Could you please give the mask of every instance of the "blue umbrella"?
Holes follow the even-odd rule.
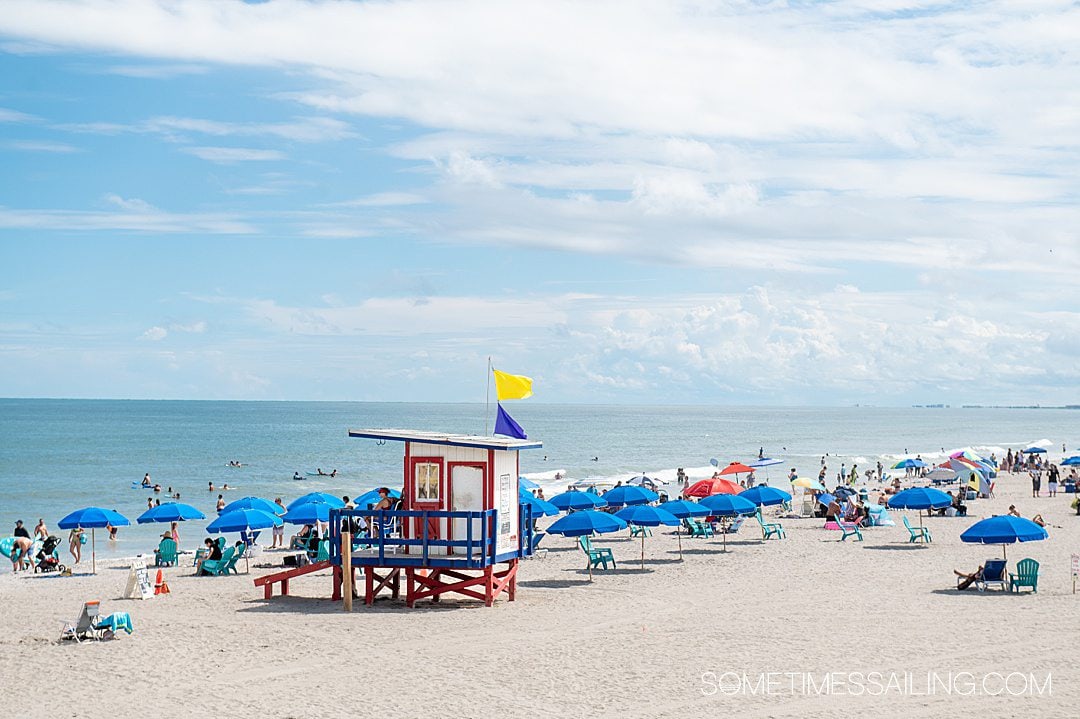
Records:
[[[792,495],[785,491],[766,485],[758,485],[750,489],[743,491],[738,496],[748,500],[754,504],[760,506],[766,506],[780,504],[788,502],[792,499]]]
[[[655,490],[660,484],[664,484],[664,481],[652,478],[651,478],[643,474],[633,477],[625,482],[626,485],[644,487],[651,490]]]
[[[718,494],[703,498],[700,503],[709,509],[711,514],[718,516],[729,516],[754,514],[758,509],[753,501],[740,495],[730,495]],[[724,550],[726,553],[726,532],[724,532]]]
[[[914,509],[919,510],[920,527],[922,527],[922,510],[949,507],[952,503],[952,498],[946,493],[936,489],[925,487],[917,487],[904,490],[892,496],[887,503],[888,507],[893,508]]]
[[[377,489],[366,492],[353,500],[357,507],[365,508],[369,505],[376,504],[381,498]],[[401,492],[393,489],[388,489],[388,496],[392,499],[397,499],[401,497]]]
[[[821,504],[826,506],[833,501],[836,497],[832,494],[827,493],[823,493],[816,496],[817,504]]]
[[[226,505],[219,513],[220,516],[234,511],[243,510],[261,510],[275,515],[284,513],[279,505],[268,500],[252,496],[248,496],[234,501]]]
[[[548,500],[552,504],[563,511],[574,510],[587,510],[608,505],[606,500],[590,492],[568,491],[554,496]]]
[[[693,516],[707,516],[711,513],[708,508],[699,503],[686,500],[677,500],[669,502],[663,503],[661,507],[674,516],[678,518],[687,518]]]
[[[1024,450],[1023,449],[1023,453],[1030,454],[1046,454],[1046,449],[1039,447],[1031,447]]]
[[[239,509],[228,512],[224,512],[207,526],[207,531],[212,533],[241,532],[269,528],[283,525],[283,520],[274,514],[258,509]]]
[[[522,488],[519,492],[520,502],[528,504],[533,507],[534,512],[539,512],[545,516],[554,516],[559,514],[559,508],[547,501],[536,497]]]
[[[585,536],[595,533],[606,533],[618,531],[627,527],[627,522],[611,514],[589,510],[572,513],[562,517],[554,522],[547,531],[553,534],[561,534],[568,537]]]
[[[1039,541],[1047,538],[1048,534],[1045,528],[1028,519],[1009,515],[999,515],[984,519],[976,523],[963,532],[960,537],[963,542],[969,543],[992,544],[1001,544],[1003,548],[1003,558],[1005,555],[1005,545],[1018,542]]]
[[[533,490],[538,489],[540,485],[533,481],[523,476],[519,476],[519,488],[523,488],[529,490]]]
[[[920,468],[927,467],[926,463],[921,460],[908,458],[896,463],[892,468],[897,469]]]
[[[313,524],[319,522],[325,522],[329,521],[329,513],[332,507],[331,505],[325,502],[320,502],[310,501],[294,507],[280,517],[285,523],[300,524]]]
[[[1061,462],[1062,466],[1067,466],[1080,465],[1080,455],[1076,455],[1078,456],[1073,456],[1066,459]]]
[[[834,493],[838,499],[843,500],[849,497],[858,493],[854,489],[844,486],[838,486],[834,491]]]
[[[625,485],[613,488],[604,494],[603,498],[609,506],[640,505],[647,504],[659,500],[659,495],[652,491],[643,487],[630,485]]]
[[[96,507],[87,507],[71,513],[59,521],[58,525],[60,529],[90,528],[92,535],[92,573],[96,574],[96,539],[94,530],[97,528],[126,526],[130,525],[130,521],[122,515],[115,511]]]
[[[671,526],[680,526],[680,520],[663,508],[650,506],[646,504],[630,505],[615,513],[615,516],[631,524],[641,527],[658,526],[662,525]],[[644,548],[645,532],[641,530],[641,569],[644,570]],[[680,535],[680,559],[681,557],[681,533]]]
[[[142,524],[160,522],[167,522],[182,521],[207,518],[200,510],[188,504],[173,502],[168,502],[147,510],[137,518],[137,523]]]
[[[346,505],[341,499],[331,494],[320,492],[312,492],[302,496],[287,505],[287,510],[291,510],[300,505],[310,502],[322,502],[330,505],[334,508],[342,508]]]

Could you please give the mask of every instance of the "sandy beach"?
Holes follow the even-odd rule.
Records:
[[[596,541],[612,548],[620,566],[587,580],[582,554],[568,538],[548,537],[546,556],[523,563],[516,602],[501,600],[492,608],[451,599],[410,610],[401,602],[381,600],[371,609],[359,603],[350,615],[330,599],[329,572],[293,580],[292,596],[265,601],[251,581],[280,559],[272,551],[261,554],[248,576],[194,578],[189,560],[165,571],[173,594],[142,601],[120,599],[129,572],[123,563],[100,568],[98,576],[4,575],[0,584],[6,607],[0,622],[0,671],[10,715],[35,717],[342,716],[370,714],[400,716],[650,716],[829,717],[870,712],[884,716],[1075,716],[1080,690],[1072,668],[1080,622],[1069,569],[1070,554],[1080,549],[1080,521],[1069,508],[1071,496],[1032,498],[1026,476],[1002,475],[995,498],[973,502],[971,518],[928,518],[935,542],[927,546],[909,544],[903,525],[866,529],[864,543],[843,542],[817,520],[784,519],[787,540],[762,542],[756,525],[747,524],[722,553],[720,540],[683,539],[684,561],[678,562],[677,538],[663,530],[646,541],[645,571],[638,566],[640,544],[622,532]],[[1050,523],[1050,540],[1009,547],[1010,562],[1030,556],[1042,563],[1038,595],[954,590],[953,568],[970,570],[1002,549],[961,543],[958,535],[978,517],[1004,512],[1014,502],[1026,517],[1040,511]],[[101,599],[103,613],[129,611],[136,631],[110,642],[57,643],[61,620],[74,618],[86,599]]]

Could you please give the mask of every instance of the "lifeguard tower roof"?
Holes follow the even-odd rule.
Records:
[[[476,448],[494,450],[521,450],[542,448],[543,442],[535,440],[525,440],[507,437],[454,434],[429,431],[398,429],[351,429],[347,431],[349,437],[391,441],[416,442],[439,445]]]

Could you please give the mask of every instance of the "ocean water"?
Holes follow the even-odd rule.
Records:
[[[208,492],[208,483],[229,485],[226,502],[248,495],[289,500],[312,490],[354,496],[381,485],[401,487],[402,445],[347,438],[349,428],[403,428],[481,434],[486,424],[483,404],[70,400],[0,399],[0,535],[7,536],[19,518],[31,529],[41,517],[57,535],[56,521],[77,508],[92,505],[115,509],[132,520],[132,526],[121,529],[116,542],[98,541],[99,555],[128,556],[149,551],[165,526],[135,524],[148,496],[167,497],[130,486],[149,471],[154,482],[180,492],[181,500],[200,508],[212,519],[218,492]],[[760,449],[785,462],[769,470],[777,480],[791,467],[814,477],[826,452],[832,478],[842,462],[868,470],[878,459],[889,465],[907,453],[931,460],[967,446],[987,455],[1040,442],[1058,459],[1064,442],[1072,454],[1080,443],[1080,411],[1044,409],[772,408],[553,405],[524,401],[506,404],[509,412],[545,448],[521,453],[522,472],[552,491],[565,487],[567,479],[553,480],[556,473],[572,479],[624,479],[641,472],[670,481],[681,466],[695,479],[711,474],[710,460],[752,462]],[[181,525],[182,544],[190,549],[202,536],[203,521]],[[337,478],[313,477],[294,482],[292,475],[316,471],[338,469]],[[226,466],[231,459],[244,463],[240,469]]]

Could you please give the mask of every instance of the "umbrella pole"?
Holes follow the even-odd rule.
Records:
[[[641,536],[641,569],[644,570],[644,544],[645,544],[644,540],[645,536],[644,531],[642,531]]]
[[[679,561],[683,561],[682,547],[681,542],[681,522],[677,529],[678,544],[679,550]]]
[[[726,540],[727,532],[722,532],[723,536],[723,550],[726,554]]]
[[[92,528],[92,574],[96,574],[96,541],[95,530],[96,529]]]

